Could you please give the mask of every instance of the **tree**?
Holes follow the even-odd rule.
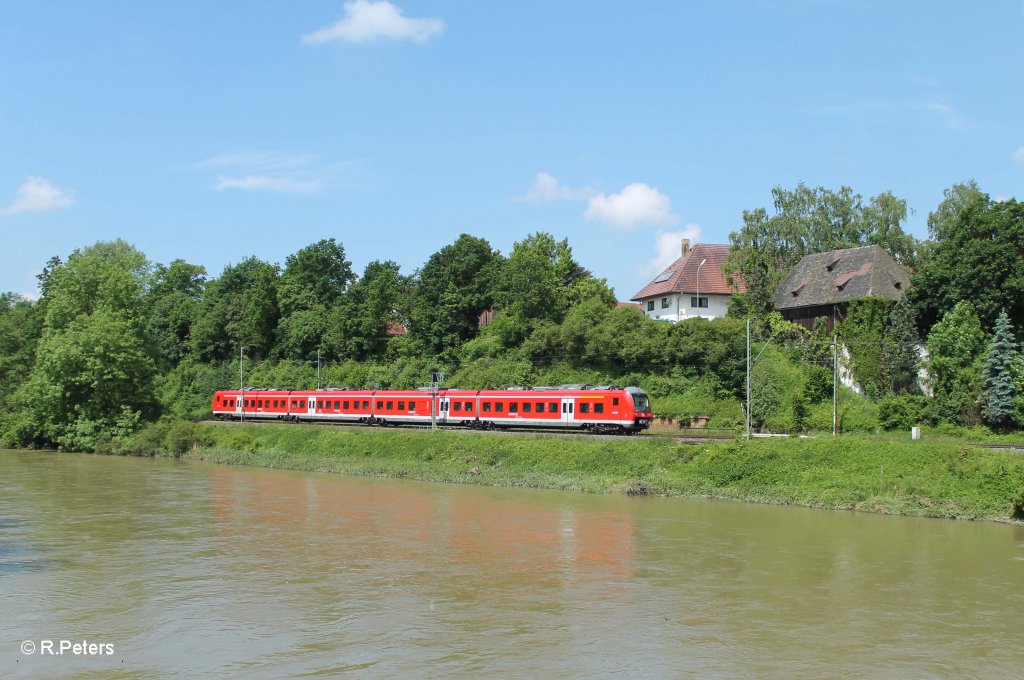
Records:
[[[982,404],[982,415],[986,423],[995,428],[1005,429],[1012,423],[1016,390],[1013,377],[1013,363],[1019,352],[1008,316],[1003,310],[997,319],[993,336],[989,344],[984,364],[983,374],[985,387]]]
[[[346,258],[344,246],[331,238],[321,240],[304,248],[287,257],[278,285],[278,298],[282,316],[286,317],[295,311],[331,307],[342,298],[347,288],[355,279],[350,263]]]
[[[912,392],[916,385],[920,361],[918,348],[920,341],[917,331],[912,308],[905,297],[901,297],[891,306],[883,338],[881,361],[881,376],[887,393],[898,395]]]
[[[247,356],[256,359],[268,357],[273,345],[274,333],[280,317],[277,301],[278,267],[250,256],[236,265],[227,265],[220,277],[209,284],[204,300],[202,313],[192,332],[193,349],[202,360],[230,359],[236,356],[240,347],[244,346]]]
[[[64,264],[59,264],[59,259],[50,259],[41,282],[46,313],[45,324],[48,329],[66,328],[78,316],[91,314],[99,310],[111,311],[141,325],[145,307],[142,302],[151,267],[145,255],[121,239],[110,242],[100,242],[80,250],[75,250]]]
[[[1024,205],[1014,200],[995,202],[971,185],[960,185],[947,192],[947,198],[928,222],[938,239],[928,258],[912,278],[912,287],[909,292],[921,329],[928,330],[944,312],[962,300],[970,300],[983,324],[988,327],[993,325],[1001,310],[1005,309],[1011,323],[1018,327],[1024,322]]]
[[[726,268],[727,273],[734,277],[741,274],[748,287],[748,302],[755,315],[764,316],[772,310],[775,290],[791,269],[807,254],[877,243],[898,261],[908,264],[914,261],[915,241],[901,229],[907,217],[907,203],[887,191],[875,197],[865,206],[862,197],[844,185],[838,192],[820,187],[813,189],[800,182],[793,191],[775,187],[772,191],[775,213],[770,216],[764,208],[743,212],[743,228],[729,235],[733,247]]]
[[[388,346],[390,327],[403,322],[404,318],[403,310],[411,285],[407,277],[401,276],[399,265],[392,261],[374,261],[367,265],[361,278],[350,286],[336,311],[331,326],[329,345],[334,356],[352,358],[362,361],[382,358]]]
[[[512,252],[502,267],[496,283],[495,303],[504,318],[500,326],[508,337],[502,338],[506,347],[520,344],[538,322],[545,321],[560,323],[571,305],[591,295],[607,298],[607,285],[596,285],[589,272],[575,261],[567,239],[556,241],[550,233],[537,232],[514,244]]]
[[[413,300],[410,332],[428,353],[453,357],[464,342],[476,336],[479,331],[479,314],[493,306],[495,281],[500,271],[502,259],[486,240],[462,234],[456,241],[433,254],[414,277]]]
[[[199,317],[206,281],[206,271],[203,266],[190,264],[181,259],[175,259],[168,267],[158,263],[153,269],[145,299],[145,306],[148,311],[147,333],[152,342],[155,358],[163,368],[168,369],[178,364],[189,352],[192,329]]]
[[[927,367],[930,384],[934,393],[938,413],[942,419],[963,424],[977,424],[980,415],[978,405],[981,394],[979,358],[986,345],[986,336],[971,303],[959,302],[932,329],[926,341],[929,356]]]

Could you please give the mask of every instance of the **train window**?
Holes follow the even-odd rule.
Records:
[[[489,402],[483,402],[482,407],[483,412],[490,412],[491,410],[491,403]]]
[[[367,400],[365,400],[364,399],[362,408],[365,409],[369,409],[370,402]]]
[[[518,403],[516,402],[510,402],[509,405],[509,412],[512,413],[518,413]]]
[[[379,410],[383,410],[384,406],[384,402],[380,401],[376,401],[376,409]]]
[[[543,413],[544,411],[544,403],[542,402],[537,402],[536,405],[536,412],[539,413]]]
[[[470,413],[473,409],[473,403],[471,402],[465,402],[465,410]]]
[[[558,413],[559,408],[557,403],[555,402],[550,402],[548,405],[548,413]]]
[[[581,402],[578,408],[579,413],[584,414],[589,413],[589,403]]]
[[[523,402],[522,407],[522,411],[525,413],[530,413],[532,408],[532,404],[529,402]]]
[[[390,410],[389,411],[394,409],[394,402],[392,401],[387,401],[386,404],[386,410]]]
[[[461,410],[461,402],[453,402],[453,411],[458,412],[462,411]]]
[[[614,406],[618,406],[619,404],[619,398],[615,397],[614,399],[613,397],[612,404]]]
[[[597,414],[602,414],[604,411],[603,404],[601,403],[595,403],[594,406],[594,413]]]
[[[263,406],[263,400],[257,400],[257,406],[258,408],[262,408]]]
[[[496,402],[495,405],[495,411],[499,413],[503,412],[503,403],[501,402]]]
[[[405,402],[403,401],[398,401],[398,410],[400,411],[404,411],[405,409]]]

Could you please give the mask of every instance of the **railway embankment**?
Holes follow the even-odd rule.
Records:
[[[744,440],[689,443],[658,437],[608,437],[594,438],[421,431],[277,424],[233,425],[183,423],[136,440],[121,453],[177,455],[215,463],[498,486],[558,489],[584,492],[697,497],[918,516],[1024,522],[1024,454],[957,443],[917,441],[896,442],[846,436],[840,438]]]

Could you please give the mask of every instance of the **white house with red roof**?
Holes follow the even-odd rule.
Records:
[[[639,302],[643,311],[649,318],[674,322],[700,317],[709,319],[725,315],[731,295],[735,292],[742,293],[746,292],[745,282],[737,280],[731,285],[722,269],[729,256],[730,246],[726,244],[696,244],[691,248],[689,239],[681,239],[681,256],[632,297],[632,301]]]

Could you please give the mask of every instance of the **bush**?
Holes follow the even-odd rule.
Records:
[[[923,396],[907,395],[889,396],[882,399],[878,406],[878,415],[879,425],[886,430],[909,430],[913,427],[928,424],[930,420],[929,400]]]

